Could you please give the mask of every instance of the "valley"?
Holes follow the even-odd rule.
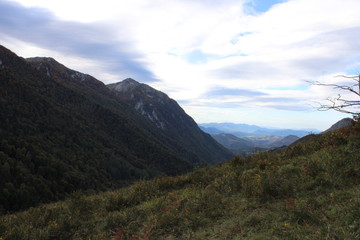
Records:
[[[230,123],[207,123],[198,125],[204,131],[210,134],[217,141],[235,154],[245,156],[264,151],[272,150],[278,148],[290,145],[299,139],[309,134],[318,133],[321,131],[314,129],[307,129],[301,130],[285,129],[267,128],[254,125]]]

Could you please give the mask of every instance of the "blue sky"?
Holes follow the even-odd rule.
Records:
[[[288,1],[286,0],[252,0],[254,1],[249,1],[246,3],[249,8],[250,8],[254,14],[259,14],[263,13],[267,11],[272,7],[277,4],[282,3]]]
[[[347,115],[331,112],[318,112],[313,108],[318,103],[330,96],[336,96],[337,92],[328,88],[310,85],[305,81],[319,81],[329,83],[340,83],[345,80],[334,76],[341,74],[358,74],[360,70],[360,28],[360,0],[206,0],[135,0],[129,1],[107,0],[98,1],[72,0],[0,0],[0,43],[23,57],[50,56],[73,69],[90,74],[105,83],[117,82],[129,77],[148,84],[166,93],[175,100],[199,123],[214,122],[233,122],[285,128],[317,128],[321,130]]]

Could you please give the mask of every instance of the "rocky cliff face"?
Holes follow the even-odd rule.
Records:
[[[160,139],[167,139],[166,142],[171,142],[175,145],[181,144],[182,147],[186,147],[182,151],[188,152],[188,157],[197,163],[200,159],[204,159],[208,163],[218,163],[227,159],[231,158],[231,153],[217,142],[209,135],[203,132],[192,118],[180,107],[176,101],[170,98],[164,93],[153,88],[145,84],[136,81],[132,79],[125,79],[124,81],[117,83],[107,85],[118,97],[122,101],[127,104],[131,108],[135,110],[154,125],[161,133],[157,133]]]
[[[164,115],[162,114],[165,108],[170,107],[175,111],[179,111],[180,109],[176,102],[170,99],[166,94],[159,91],[145,84],[142,84],[132,79],[128,78],[121,82],[113,84],[107,86],[121,99],[131,105],[135,110],[155,124],[159,129],[165,130],[167,123]],[[179,116],[180,118],[183,116]]]

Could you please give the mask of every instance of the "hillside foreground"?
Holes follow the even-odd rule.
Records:
[[[360,123],[355,124],[326,134],[308,136],[306,141],[296,143],[277,153],[262,153],[245,158],[235,157],[231,160],[218,166],[198,169],[186,175],[175,177],[163,177],[148,181],[140,181],[126,188],[101,194],[85,196],[80,193],[74,194],[65,201],[44,205],[11,215],[0,216],[0,240],[39,239],[143,239],[269,239],[360,239],[360,233]]]

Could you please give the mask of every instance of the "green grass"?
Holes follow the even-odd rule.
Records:
[[[0,217],[0,240],[43,239],[140,239],[165,239],[169,240],[182,239],[327,239],[360,239],[360,233],[360,132],[358,124],[332,133],[311,138],[307,142],[291,146],[278,153],[262,153],[246,158],[236,157],[229,161],[218,166],[198,169],[184,176],[159,178],[149,181],[140,181],[126,188],[97,195],[85,196],[79,193],[73,195],[65,201],[29,209],[26,211]]]

